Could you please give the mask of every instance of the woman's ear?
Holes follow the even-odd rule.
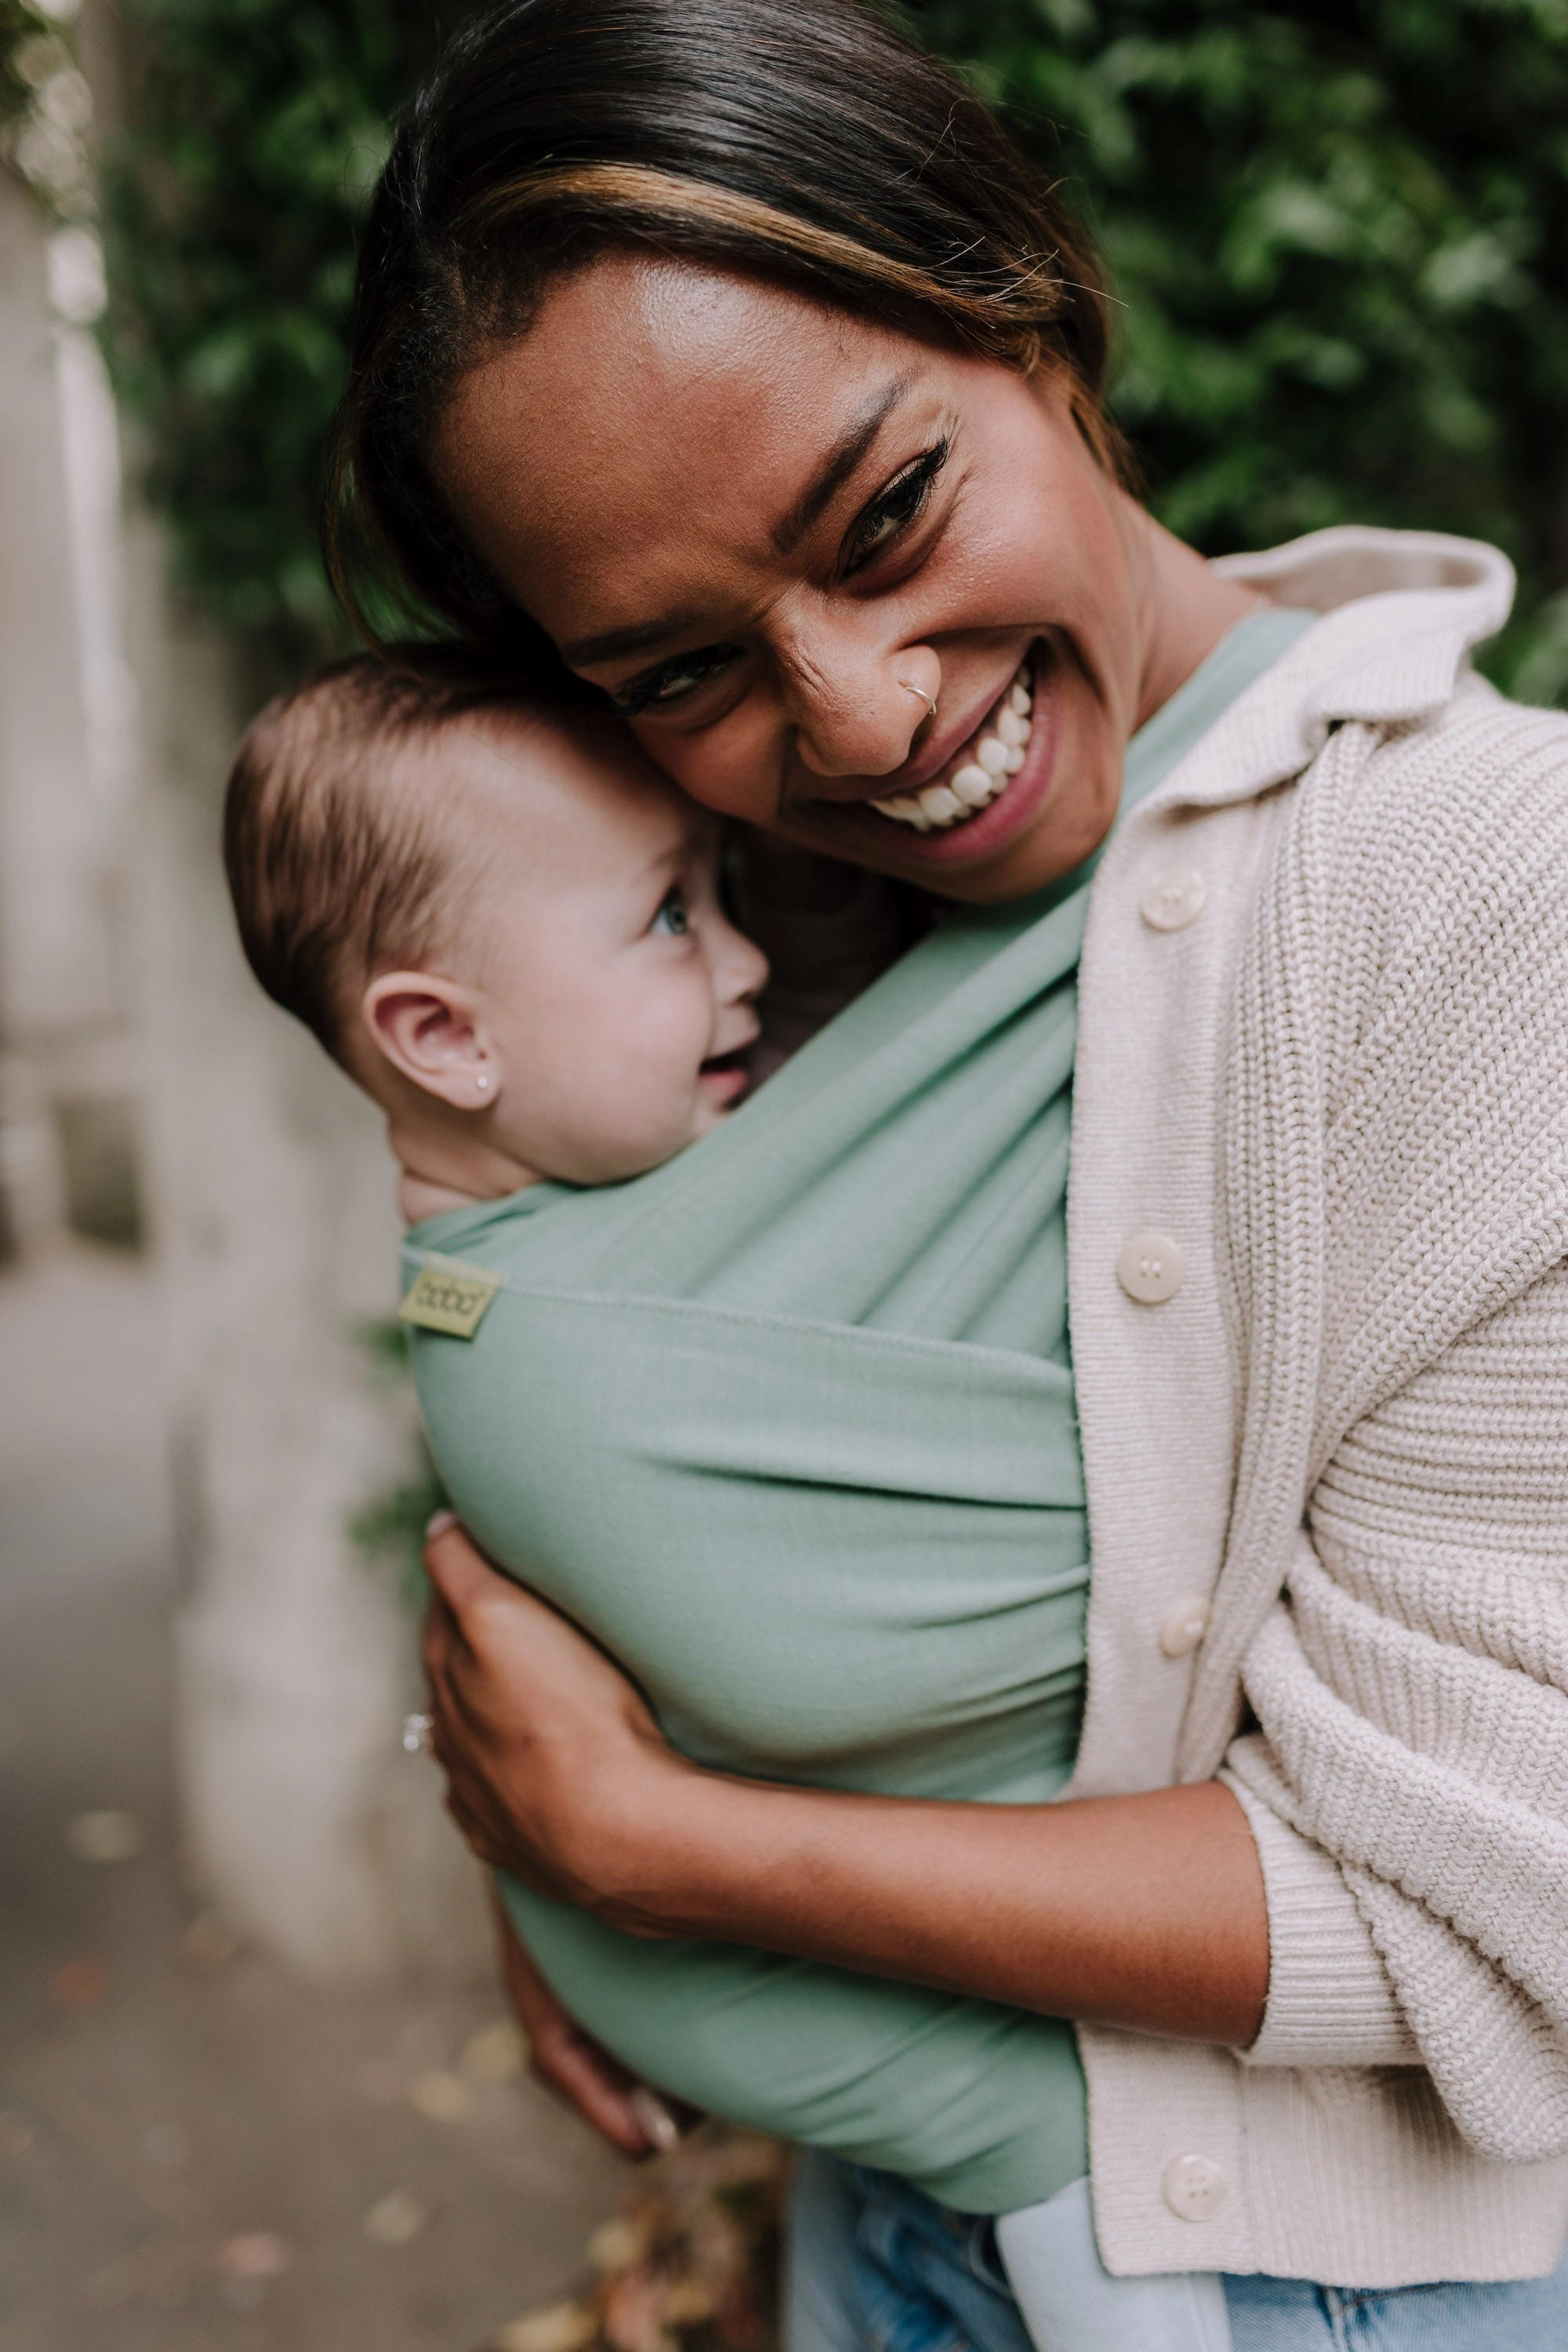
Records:
[[[374,1049],[395,1070],[424,1091],[463,1111],[485,1111],[499,1096],[499,1061],[485,1023],[481,1002],[473,991],[435,974],[404,971],[381,975],[370,983],[362,1001],[362,1021]]]

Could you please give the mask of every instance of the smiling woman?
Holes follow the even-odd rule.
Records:
[[[695,798],[815,848],[982,901],[1035,887],[1079,862],[1110,822],[1126,737],[1252,600],[1149,524],[1079,430],[1069,378],[1051,370],[1027,377],[928,329],[921,337],[843,312],[794,289],[665,257],[622,251],[595,257],[541,297],[530,332],[475,359],[434,424],[428,460],[434,482],[486,567]],[[1148,678],[1132,668],[1134,577],[1141,562],[1191,572],[1188,616]],[[576,490],[582,448],[594,450],[595,500],[587,516]],[[1052,795],[1052,782],[1069,766],[1082,782],[1073,795]]]
[[[614,1194],[472,1205],[436,1242],[488,1252],[499,1303],[485,1343],[423,1348],[431,1425],[489,1552],[591,1627],[641,1688],[447,1528],[431,1547],[434,1740],[472,1843],[506,1871],[556,1992],[510,1960],[554,2077],[629,2147],[642,2145],[620,2076],[573,2038],[562,1988],[646,2071],[902,2173],[807,2172],[796,2343],[1019,2344],[992,2237],[910,2183],[990,2214],[1041,2345],[1328,2347],[1372,2301],[1388,2343],[1556,2345],[1568,2328],[1568,1920],[1560,1776],[1564,1678],[1549,1601],[1568,1573],[1568,1365],[1561,1268],[1568,1251],[1568,730],[1479,687],[1468,654],[1507,614],[1507,565],[1464,541],[1347,530],[1215,565],[1163,532],[1132,497],[1100,407],[1106,309],[1085,242],[970,93],[850,0],[513,0],[459,37],[399,137],[369,229],[331,506],[335,578],[363,634],[411,614],[511,677],[599,700],[695,801],[747,826],[958,901],[921,947],[695,1151]],[[1003,2063],[975,2071],[973,2004],[1001,2005]],[[1050,2149],[997,2165],[1010,2097]],[[857,2061],[824,2075],[829,1971]],[[486,1361],[509,1344],[531,1404],[511,1417]],[[897,2065],[868,2065],[861,2025],[897,2017]],[[963,2097],[921,2070],[953,2029]],[[992,1770],[1006,1726],[1041,1780]],[[1006,2051],[1051,2053],[1039,2096]],[[1048,1683],[1056,1748],[1026,1713]]]
[[[568,89],[534,68],[552,37],[549,10],[513,12],[518,43],[459,46],[389,169],[366,236],[353,384],[343,415],[332,497],[334,578],[363,632],[386,592],[524,674],[588,677],[697,797],[822,848],[982,898],[1030,886],[1077,863],[1110,820],[1120,744],[1247,600],[1155,530],[1120,489],[1118,444],[1100,406],[1108,331],[1096,266],[1079,231],[974,101],[874,19],[835,8],[709,5],[675,12],[608,7],[574,15]],[[1188,565],[1194,628],[1152,679],[1072,673],[1130,636],[1131,536],[1161,562]],[[1004,860],[1068,760],[1093,772],[1085,824],[1037,842],[1026,874]],[[1033,664],[1039,705],[1026,740],[1001,709]],[[569,486],[591,449],[597,488],[593,543]]]

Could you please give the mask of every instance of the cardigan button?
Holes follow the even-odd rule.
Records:
[[[1193,866],[1183,866],[1171,868],[1155,877],[1145,891],[1141,903],[1142,918],[1149,927],[1166,933],[1188,927],[1202,911],[1206,901],[1207,887],[1203,874]]]
[[[1119,1256],[1116,1268],[1118,1281],[1130,1297],[1142,1304],[1160,1304],[1173,1298],[1181,1290],[1185,1276],[1184,1257],[1178,1244],[1167,1234],[1142,1229],[1130,1236]]]
[[[1177,2157],[1166,2169],[1162,2185],[1164,2200],[1173,2213],[1185,2221],[1199,2222],[1214,2218],[1228,2195],[1229,2183],[1222,2168],[1211,2158],[1194,2153]]]
[[[1165,1657],[1173,1661],[1186,1656],[1197,1646],[1206,1630],[1211,1613],[1209,1601],[1202,1597],[1191,1597],[1178,1603],[1164,1619],[1159,1633],[1159,1645]]]

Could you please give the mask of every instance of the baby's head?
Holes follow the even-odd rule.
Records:
[[[611,720],[590,712],[548,710],[505,697],[453,669],[435,684],[362,657],[335,665],[266,709],[246,732],[228,778],[224,855],[241,940],[256,977],[384,1108],[403,1165],[433,1184],[494,1197],[542,1176],[587,1184],[617,1181],[656,1166],[717,1126],[743,1092],[765,961],[726,919],[719,899],[719,845],[713,821],[681,797]]]

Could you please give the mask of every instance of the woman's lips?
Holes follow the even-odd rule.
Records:
[[[857,840],[880,863],[894,840],[903,858],[926,867],[974,863],[995,855],[1029,826],[1044,800],[1053,777],[1056,750],[1055,668],[1046,646],[1035,644],[979,727],[939,776],[919,793],[834,805],[834,819],[850,826]],[[997,725],[1008,709],[1023,725],[1023,741],[1005,740],[1019,730]],[[997,747],[982,760],[975,755],[987,740]],[[1018,710],[1014,697],[1028,697],[1028,709]],[[918,820],[905,813],[911,804],[921,809]],[[986,782],[982,785],[966,769],[977,770]]]
[[[1023,771],[1034,729],[1033,666],[1027,655],[983,720],[936,776],[916,792],[873,799],[868,804],[882,817],[920,833],[946,832],[974,818],[1000,796],[1011,778]]]

